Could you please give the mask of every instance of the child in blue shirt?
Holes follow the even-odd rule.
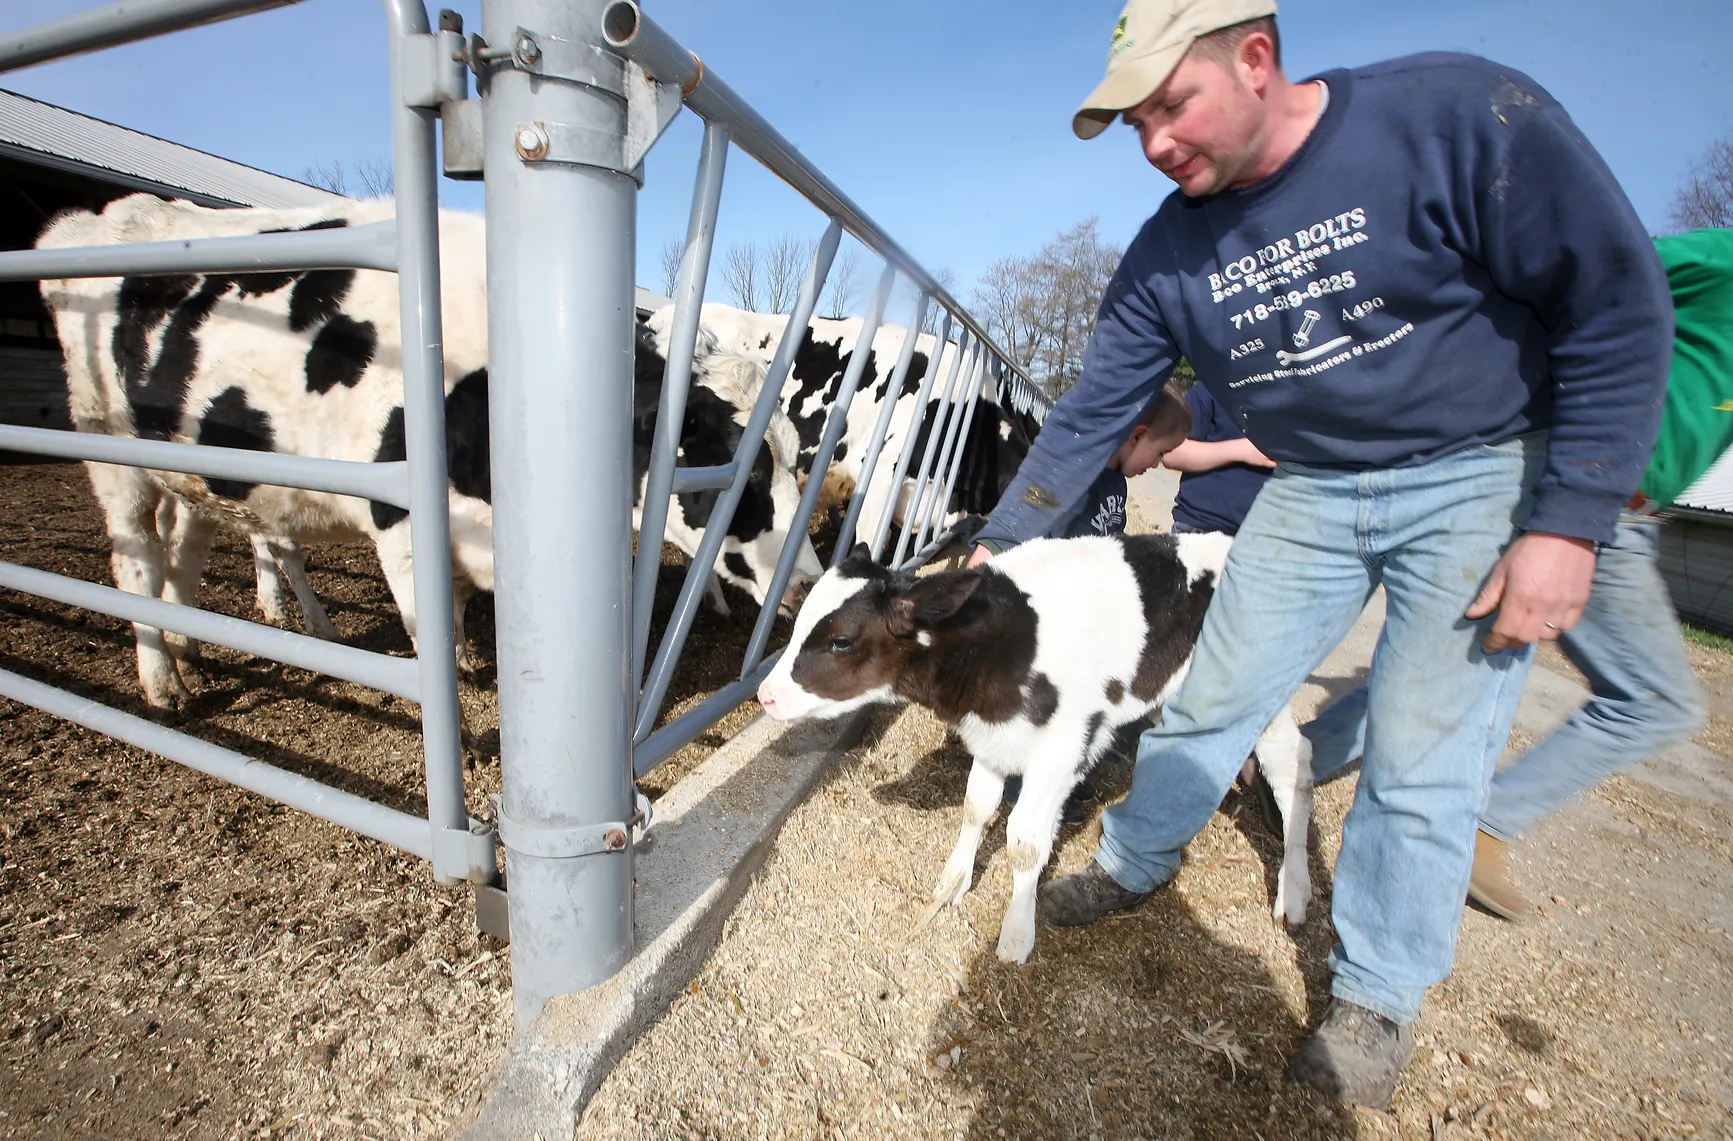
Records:
[[[1188,440],[1165,453],[1161,466],[1183,473],[1173,511],[1172,532],[1220,532],[1235,535],[1275,463],[1246,438],[1240,427],[1202,384],[1194,384],[1184,397],[1191,414],[1192,425]]]

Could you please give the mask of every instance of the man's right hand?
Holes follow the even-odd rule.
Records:
[[[977,545],[966,567],[971,569],[981,565],[993,558],[993,552],[986,547]]]

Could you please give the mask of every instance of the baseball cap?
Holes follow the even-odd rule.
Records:
[[[1119,112],[1139,105],[1164,83],[1197,38],[1225,27],[1277,13],[1275,0],[1130,0],[1122,11],[1114,30],[1108,54],[1106,75],[1073,118],[1073,132],[1081,139],[1092,139],[1113,122]]]

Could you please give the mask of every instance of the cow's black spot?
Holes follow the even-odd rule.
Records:
[[[302,276],[301,271],[281,271],[282,272],[246,273],[233,275],[233,279],[242,298],[262,296],[279,291]]]
[[[1057,689],[1045,674],[1037,672],[1032,676],[1026,689],[1023,711],[1025,716],[1036,726],[1043,726],[1051,719],[1057,708],[1059,697]]]
[[[790,379],[796,387],[791,396],[785,387],[781,403],[796,427],[803,453],[817,448],[831,400],[819,400],[817,409],[810,413],[802,412],[811,403],[810,398],[823,393],[834,394],[849,355],[841,352],[841,337],[834,341],[817,341],[808,327],[796,352],[790,371]]]
[[[1118,678],[1107,680],[1104,689],[1105,697],[1109,703],[1117,705],[1123,700],[1125,689],[1124,683]]]
[[[482,367],[463,377],[446,397],[445,408],[448,477],[452,486],[459,494],[491,503],[491,478],[489,440],[488,370]]]
[[[731,463],[744,432],[734,418],[740,410],[695,379],[690,383],[681,433],[679,467],[717,466]],[[640,494],[652,453],[666,360],[656,349],[653,336],[643,324],[638,326],[635,346],[633,423],[634,501]],[[745,543],[770,529],[775,519],[770,487],[774,465],[767,445],[761,444],[740,502],[727,533]],[[722,492],[716,489],[680,493],[677,497],[686,524],[696,529],[706,527]]]
[[[153,387],[151,360],[151,335],[193,293],[201,280],[195,276],[148,276],[123,279],[117,301],[117,320],[111,340],[111,352],[133,415],[135,431],[143,438],[165,439],[178,428],[185,392],[185,383],[172,390]]]
[[[726,568],[737,577],[749,581],[756,581],[756,576],[753,569],[739,552],[729,552],[724,557],[723,561]]]
[[[291,331],[305,332],[329,320],[336,315],[355,279],[355,271],[350,269],[324,269],[305,272],[296,283],[290,297],[288,316]]]
[[[407,459],[404,420],[404,408],[396,405],[391,411],[381,432],[380,442],[372,462],[397,462]],[[394,505],[375,500],[370,502],[371,517],[375,527],[383,532],[408,517],[408,511]]]
[[[1132,694],[1142,701],[1152,701],[1192,652],[1214,589],[1214,576],[1208,576],[1195,584],[1188,583],[1188,571],[1179,556],[1176,539],[1170,535],[1120,536],[1127,560],[1136,579],[1146,627],[1145,642],[1131,687]]]
[[[351,388],[357,384],[377,350],[377,336],[372,322],[355,320],[339,312],[318,331],[305,358],[306,388],[311,393],[324,394],[339,384]]]
[[[268,413],[249,405],[243,388],[232,386],[223,391],[209,403],[199,424],[197,442],[202,445],[268,452],[275,450],[274,430]],[[257,483],[206,477],[206,483],[214,494],[230,499],[245,500]]]
[[[911,354],[910,366],[904,378],[901,395],[914,395],[918,393],[920,381],[924,377],[928,361],[926,354],[916,351]],[[875,404],[886,400],[895,366],[886,370],[879,380],[873,397]]]
[[[199,332],[218,302],[232,288],[233,280],[217,274],[203,278],[196,292],[176,308],[163,333],[156,359],[151,363],[143,384],[128,395],[133,407],[135,430],[141,438],[166,439],[179,430],[186,394],[198,365],[200,353]]]
[[[460,494],[491,503],[491,483],[488,412],[488,374],[484,367],[463,377],[445,398],[445,428],[449,485]],[[397,406],[392,409],[382,430],[373,462],[394,462],[407,460],[404,408]],[[378,501],[370,501],[370,513],[376,529],[386,530],[408,517],[408,512],[396,506]]]
[[[833,452],[832,459],[832,463],[840,462],[844,459],[848,451],[848,444],[846,440],[839,439]]]

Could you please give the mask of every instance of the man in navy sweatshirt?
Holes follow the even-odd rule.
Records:
[[[1425,54],[1291,83],[1281,71],[1273,0],[1131,0],[1112,35],[1106,77],[1072,121],[1085,139],[1123,119],[1151,164],[1179,185],[1134,239],[1106,291],[1079,383],[1059,401],[981,536],[1003,547],[1043,534],[1070,510],[1182,354],[1276,469],[1248,513],[1200,633],[1188,678],[1141,744],[1131,792],[1106,812],[1096,862],[1044,890],[1047,922],[1077,926],[1141,901],[1180,870],[1181,850],[1209,820],[1262,729],[1350,627],[1379,584],[1390,604],[1372,668],[1364,766],[1334,872],[1332,1005],[1288,1069],[1290,1077],[1361,1105],[1386,1105],[1409,1053],[1426,989],[1449,973],[1472,861],[1478,816],[1537,642],[1571,628],[1585,605],[1597,554],[1641,477],[1659,422],[1673,328],[1666,280],[1646,233],[1611,173],[1556,100],[1525,74],[1471,55]]]

